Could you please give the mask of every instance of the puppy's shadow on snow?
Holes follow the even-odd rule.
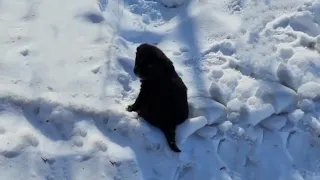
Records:
[[[186,8],[190,5],[190,1],[186,1],[184,8],[183,7],[178,15],[179,21],[180,19],[180,24],[173,29],[175,30],[178,35],[178,39],[184,46],[188,47],[188,55],[187,57],[182,59],[180,58],[176,58],[176,59],[181,61],[185,64],[186,64],[194,70],[192,74],[192,86],[197,89],[201,91],[206,91],[204,83],[201,76],[200,66],[201,64],[201,53],[200,48],[198,44],[197,38],[196,23],[193,17],[189,15],[188,8]],[[190,83],[189,86],[191,85]]]
[[[192,74],[192,78],[193,86],[194,87],[204,90],[204,84],[201,75],[199,72],[199,67],[201,63],[200,55],[200,48],[197,42],[197,38],[196,23],[193,17],[189,14],[188,10],[188,6],[190,5],[191,0],[186,0],[182,6],[175,8],[168,8],[159,3],[157,7],[165,21],[168,21],[173,18],[177,18],[180,20],[180,24],[179,24],[171,30],[175,31],[178,36],[178,40],[185,46],[188,47],[188,52],[189,56],[185,58],[175,58],[180,61],[186,64],[188,63],[191,68],[195,70]],[[120,28],[119,34],[127,41],[137,44],[145,43],[156,44],[160,42],[166,38],[167,34],[165,32],[164,34],[153,32],[147,30],[143,31],[127,30],[121,30]],[[127,71],[130,67],[125,71],[130,72],[133,70]],[[175,61],[174,59],[171,60]]]
[[[96,127],[104,136],[109,138],[110,140],[123,147],[129,147],[137,154],[138,161],[144,161],[138,158],[143,158],[143,151],[137,151],[140,145],[135,143],[130,142],[130,138],[126,137],[122,137],[120,129],[110,127],[110,122],[117,120],[117,116],[110,118],[109,114],[101,112],[99,113],[93,113],[84,108],[80,110],[72,109],[72,106],[66,107],[60,104],[54,104],[51,102],[42,102],[39,100],[27,105],[23,105],[23,109],[22,111],[26,119],[38,130],[47,137],[55,141],[62,140],[69,141],[73,136],[74,127],[78,121],[93,121]],[[189,1],[186,1],[184,6],[177,8],[176,14],[170,17],[178,16],[182,21],[175,29],[178,33],[179,39],[184,45],[189,47],[191,56],[196,56],[197,58],[200,54],[200,50],[197,41],[197,35],[195,29],[195,22],[187,10],[187,6],[189,5]],[[144,34],[144,32],[136,32],[136,34],[132,34],[122,31],[127,36],[124,36],[126,40],[136,43],[142,42],[156,43],[160,42],[164,37],[164,35],[151,32]],[[129,74],[132,80],[136,80],[137,79],[133,72],[133,63],[130,59],[120,57],[118,61],[126,72]],[[50,114],[57,106],[62,106],[62,109],[67,109],[65,113],[65,117],[61,118],[64,120],[59,119],[58,115],[53,122],[51,118],[46,119],[46,117],[41,115],[46,113]],[[194,87],[203,87],[203,82],[200,75],[195,72],[193,76]],[[200,65],[200,60],[196,59],[192,61],[192,66],[197,67]],[[90,118],[81,118],[82,114]],[[138,137],[133,141],[138,141],[139,137]],[[164,143],[164,136],[163,138],[163,145]],[[95,20],[91,23],[95,23]]]
[[[24,116],[29,122],[33,126],[38,130],[44,135],[49,138],[55,141],[62,140],[67,141],[71,139],[73,134],[74,125],[77,123],[79,118],[74,111],[70,108],[57,103],[53,103],[41,99],[37,99],[27,104],[23,104],[15,103],[22,108],[22,112]]]

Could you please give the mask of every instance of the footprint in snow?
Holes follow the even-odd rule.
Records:
[[[37,17],[38,5],[40,4],[33,0],[29,1],[26,2],[28,2],[27,9],[27,13],[21,18],[26,21],[35,20],[35,18]]]
[[[29,54],[29,49],[25,49],[21,51],[20,50],[20,54],[23,56],[28,56]]]
[[[74,17],[79,18],[80,18],[85,21],[90,23],[97,24],[101,23],[105,21],[105,18],[100,14],[96,12],[93,12],[89,11],[82,14],[79,14]]]
[[[108,0],[98,0],[98,5],[101,12],[104,12],[106,9],[108,4]]]
[[[244,0],[231,0],[231,1],[228,6],[229,10],[230,9],[232,13],[238,12],[242,10],[244,5],[244,1],[243,3]]]
[[[187,180],[191,179],[189,180],[193,179],[192,172],[193,174],[194,169],[194,165],[192,164],[186,164],[184,165],[183,165],[179,167],[178,166],[177,173],[177,180]]]
[[[6,129],[4,127],[0,126],[0,135],[2,135],[6,133]]]

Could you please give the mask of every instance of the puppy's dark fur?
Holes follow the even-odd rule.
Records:
[[[175,135],[176,126],[184,121],[188,118],[189,108],[188,110],[187,92],[187,88],[176,72],[172,62],[158,47],[145,43],[137,47],[135,60],[134,73],[136,76],[140,78],[141,83],[140,92],[134,104],[127,107],[128,112],[135,111],[140,116],[152,125],[162,130],[171,149],[176,152],[181,152],[181,150],[176,146]]]

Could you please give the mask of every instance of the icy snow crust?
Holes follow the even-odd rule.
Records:
[[[238,0],[216,1],[206,0],[176,1],[122,0],[116,1],[50,0],[0,0],[0,177],[6,180],[24,180],[28,179],[43,180],[81,180],[96,179],[119,180],[272,180],[280,179],[291,180],[308,180],[320,178],[320,7],[320,0],[284,0],[274,1]],[[125,107],[132,103],[139,92],[139,81],[132,72],[136,47],[142,42],[155,43],[172,59],[177,71],[189,88],[190,118],[177,128],[177,143],[182,152],[177,154],[169,149],[161,132],[144,121],[134,113],[126,112]]]

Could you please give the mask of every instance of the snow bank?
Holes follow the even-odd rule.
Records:
[[[248,104],[243,110],[244,113],[249,125],[255,126],[261,122],[261,121],[275,113],[275,110],[273,106],[272,105],[263,103],[262,101],[257,98],[253,97],[248,99]]]
[[[320,90],[319,92],[320,84],[318,83],[313,82],[309,82],[307,83],[306,83],[299,87],[298,91],[299,95],[303,98],[315,99],[320,98]]]
[[[208,98],[198,97],[196,97],[192,98],[188,98],[190,115],[192,117],[202,116],[206,117],[207,120],[209,125],[214,123],[218,123],[224,121],[226,118],[226,108],[221,104]]]
[[[198,135],[204,138],[209,139],[210,139],[216,135],[218,131],[217,127],[213,126],[205,126],[201,128],[196,131],[197,135]]]
[[[177,143],[178,143],[182,144],[188,137],[199,129],[206,125],[208,123],[206,118],[203,116],[197,116],[199,117],[191,118],[187,119],[186,121],[179,125],[178,126],[176,130],[176,139]]]
[[[261,125],[265,128],[269,130],[275,131],[275,132],[279,131],[285,126],[287,122],[287,118],[284,116],[272,115],[274,116],[272,116],[268,118],[267,118],[261,122]]]
[[[298,121],[304,116],[304,112],[302,111],[303,110],[297,109],[293,111],[288,114],[288,119],[295,124],[297,124]]]
[[[256,93],[256,95],[262,99],[264,103],[268,103],[272,105],[275,110],[275,113],[279,114],[280,113],[292,111],[296,106],[298,100],[296,92],[286,87],[276,83],[263,83],[259,88]]]
[[[277,70],[277,75],[280,82],[282,84],[292,89],[296,90],[297,88],[297,82],[296,82],[292,73],[286,65],[282,63],[281,62]],[[293,55],[289,55],[290,57]]]

